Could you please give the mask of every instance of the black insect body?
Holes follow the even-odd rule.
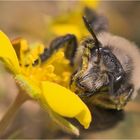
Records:
[[[76,93],[83,99],[90,99],[95,104],[105,107],[109,108],[120,109],[131,99],[135,97],[140,86],[140,81],[137,77],[140,71],[140,53],[136,46],[132,43],[125,39],[121,37],[115,36],[108,32],[108,23],[107,19],[103,16],[99,15],[90,9],[86,8],[85,11],[85,15],[83,18],[86,28],[90,32],[91,36],[85,39],[78,45],[76,37],[74,35],[68,34],[64,36],[59,37],[52,41],[50,48],[46,49],[44,53],[40,57],[42,62],[49,58],[51,54],[58,50],[59,48],[66,47],[65,52],[65,56],[70,60],[72,68],[73,66],[76,71],[72,74],[70,86],[72,90]]]

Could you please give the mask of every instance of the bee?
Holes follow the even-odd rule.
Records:
[[[80,98],[86,102],[90,102],[94,104],[105,108],[118,109],[122,109],[127,103],[131,99],[135,98],[140,87],[140,80],[138,77],[140,70],[140,52],[135,44],[122,37],[117,36],[109,33],[108,28],[108,21],[105,16],[100,15],[88,8],[85,8],[83,19],[85,26],[89,32],[91,34],[83,40],[79,44],[75,35],[69,34],[62,36],[58,37],[51,42],[50,47],[45,49],[44,53],[40,55],[41,62],[43,62],[51,56],[55,52],[60,48],[65,47],[65,57],[70,60],[70,65],[73,67],[74,71],[71,77],[70,87],[72,91],[74,91]]]

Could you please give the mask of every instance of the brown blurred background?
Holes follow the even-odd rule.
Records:
[[[47,27],[47,16],[49,20],[50,15],[53,18],[69,11],[71,11],[79,5],[81,1],[16,1],[0,1],[0,29],[7,33],[11,39],[21,36],[25,38],[30,41],[43,41],[46,45],[48,40]],[[93,108],[94,112],[93,120],[95,116],[95,122],[91,125],[94,125],[88,130],[81,130],[82,132],[80,138],[119,138],[140,138],[140,118],[140,96],[138,95],[136,99],[129,106],[125,112],[118,112],[110,111],[112,112],[107,112],[101,109],[94,109]],[[26,102],[20,110],[12,123],[4,137],[5,138],[77,138],[63,132],[52,122],[51,122],[46,113],[41,110],[39,106],[36,103]],[[140,27],[139,29],[140,21],[140,2],[136,1],[135,2],[131,1],[127,2],[123,1],[100,1],[97,10],[105,15],[109,18],[110,24],[110,32],[127,38],[135,42],[140,46]],[[10,75],[3,69],[2,65],[0,65],[0,119],[4,113],[7,109],[7,105],[8,107],[14,99],[17,93],[17,90],[14,81]]]

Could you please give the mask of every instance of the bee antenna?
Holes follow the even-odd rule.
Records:
[[[86,26],[88,30],[91,34],[96,44],[100,43],[99,42],[94,32],[92,27],[91,26],[91,25],[87,19],[86,16],[83,16],[83,20],[85,24],[85,26]]]
[[[87,19],[86,16],[83,16],[83,18],[85,25],[90,33],[91,33],[92,36],[94,41],[95,41],[95,46],[98,51],[98,58],[97,63],[101,62],[100,61],[100,55],[99,44],[100,44],[95,34],[91,25]]]

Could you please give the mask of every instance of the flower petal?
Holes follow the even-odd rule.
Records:
[[[64,35],[68,33],[68,29],[69,31],[69,33],[73,34],[79,37],[81,37],[81,34],[77,26],[76,26],[72,24],[58,24],[60,23],[57,24],[52,26],[52,32],[56,34],[57,35]]]
[[[44,81],[43,83],[42,81],[42,88],[44,97],[46,100],[48,104],[52,110],[60,115],[65,116],[63,117],[68,117],[72,118],[74,117],[86,128],[88,128],[91,121],[91,115],[89,109],[87,107],[77,95],[71,91],[67,89],[66,88],[54,83],[48,81]]]
[[[14,73],[15,73],[15,74],[20,72],[20,67],[18,61],[18,59],[11,43],[7,36],[1,31],[0,32],[0,57],[5,63],[8,68]]]
[[[97,9],[99,5],[99,1],[97,0],[81,0],[80,3],[81,1],[81,5],[83,5],[84,7],[88,6],[86,7],[90,7],[96,9]]]
[[[44,110],[47,111],[47,112],[52,120],[58,125],[60,126],[60,128],[66,132],[77,135],[78,137],[79,135],[79,129],[72,124],[64,118],[58,114],[53,111],[48,105],[44,99],[42,98],[43,99],[39,100],[38,99],[39,103]]]
[[[68,121],[56,113],[54,112],[52,112],[51,115],[51,119],[55,122],[65,131],[69,133],[75,134],[75,135],[79,136],[79,132],[78,128],[77,128],[72,124]]]
[[[40,95],[41,97],[41,91],[39,86],[38,85],[38,81],[36,81],[28,77],[21,74],[18,74],[14,77],[17,83],[21,88],[22,90],[26,91],[26,92],[32,99],[37,100],[41,98]]]

